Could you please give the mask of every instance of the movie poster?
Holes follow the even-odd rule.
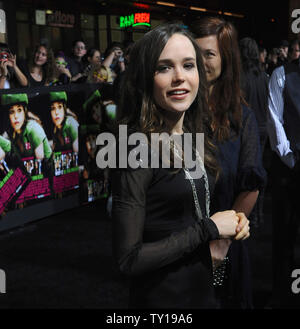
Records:
[[[84,119],[84,124],[82,124],[80,129],[81,135],[82,164],[80,168],[81,188],[81,201],[84,203],[93,201],[107,196],[109,188],[109,173],[108,169],[104,170],[97,167],[96,160],[96,156],[99,148],[96,144],[97,137],[100,133],[109,131],[112,121],[112,117],[107,114],[106,105],[99,90],[95,90],[86,101],[83,106]]]
[[[11,142],[6,138],[0,135],[0,216],[2,216],[6,210],[7,212],[11,206],[14,207],[15,202],[19,195],[21,194],[28,184],[30,180],[28,176],[20,158],[12,151],[12,147]]]
[[[96,139],[99,133],[107,130],[115,115],[113,105],[108,112],[106,108],[112,102],[104,103],[99,90],[99,85],[87,85],[32,88],[33,89],[1,90],[0,95],[1,106],[0,111],[0,215],[5,211],[23,208],[49,200],[62,199],[71,194],[77,194],[80,198],[81,203],[94,201],[107,195],[108,187],[108,172],[97,167],[95,159],[98,149],[96,145]]]
[[[15,190],[10,192],[15,194],[15,207],[22,208],[28,202],[51,196],[50,182],[51,178],[51,148],[39,117],[32,112],[29,99],[27,93],[17,93],[13,94],[1,94],[1,131],[0,135],[2,141],[1,150],[6,140],[9,144],[9,149],[6,145],[6,150],[8,154],[2,161],[2,165],[7,164],[9,168],[14,168],[14,174],[7,181],[7,177],[3,180],[1,190]],[[16,173],[21,181],[25,181],[25,176],[28,184],[25,189],[19,189],[11,185],[11,180],[16,178]],[[3,207],[2,201],[0,206]]]
[[[51,91],[47,94],[47,98],[44,103],[47,105],[42,114],[45,121],[45,130],[52,152],[52,159],[53,177],[52,186],[54,197],[59,198],[66,194],[66,192],[75,190],[79,188],[78,160],[79,152],[79,121],[78,108],[73,110],[71,101],[73,94],[62,90],[60,91]]]

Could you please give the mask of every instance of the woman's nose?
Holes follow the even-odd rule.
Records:
[[[175,68],[174,70],[173,81],[176,82],[183,82],[185,79],[183,70],[180,68]]]

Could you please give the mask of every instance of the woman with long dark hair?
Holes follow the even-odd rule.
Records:
[[[150,145],[150,140],[159,133],[160,145],[165,145],[165,135],[175,138],[170,146],[166,143],[171,155],[169,162],[159,155],[159,167],[119,168],[113,171],[112,193],[113,197],[113,241],[114,253],[120,270],[131,277],[130,284],[130,306],[137,308],[215,308],[212,275],[212,266],[208,241],[227,238],[244,239],[249,236],[248,221],[244,215],[231,210],[209,215],[209,197],[217,171],[211,143],[208,132],[210,116],[207,106],[207,92],[205,74],[200,52],[194,40],[186,30],[176,24],[161,25],[148,33],[136,43],[132,50],[130,63],[125,74],[119,110],[119,123],[126,124],[130,133],[142,133],[147,138],[140,146],[150,151],[137,162],[144,163],[148,155],[161,153]],[[193,178],[194,168],[188,168],[187,161],[188,150],[194,154],[202,169],[203,176]],[[195,136],[197,132],[204,132],[204,159],[197,151],[195,144]],[[188,131],[193,137],[193,145],[181,147],[180,142]],[[182,165],[181,169],[176,169],[175,162],[179,159]],[[170,165],[168,170],[164,165],[167,161]]]
[[[35,48],[28,62],[29,63],[21,62],[21,69],[27,78],[29,87],[33,87],[49,85],[53,81],[55,73],[55,60],[53,52],[51,48],[44,44],[38,44]]]
[[[257,124],[253,112],[246,106],[240,86],[241,63],[236,30],[232,24],[216,17],[207,17],[193,24],[192,28],[201,51],[209,87],[209,96],[208,101],[210,111],[214,118],[211,125],[214,143],[218,148],[217,156],[221,169],[220,177],[216,184],[212,199],[211,208],[212,212],[232,209],[242,212],[249,216],[257,200],[258,194],[264,183],[265,175],[261,160],[261,154]],[[241,241],[233,242],[229,239],[210,242],[210,248],[214,265],[214,283],[221,307],[231,307],[252,308],[252,295],[250,275],[250,264],[245,243]]]

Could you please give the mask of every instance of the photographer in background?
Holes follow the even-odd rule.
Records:
[[[13,55],[10,51],[7,44],[3,43],[0,43],[0,89],[6,89],[24,87],[28,86],[28,81],[26,77],[22,72],[17,65],[16,60],[16,55]]]
[[[121,72],[125,71],[124,54],[121,43],[115,42],[106,50],[105,54],[106,54],[105,58],[103,62],[103,65],[111,69],[112,75],[112,79],[115,80],[115,79]]]

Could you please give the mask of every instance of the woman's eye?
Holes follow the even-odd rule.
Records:
[[[193,63],[185,63],[184,66],[184,68],[189,70],[190,69],[194,68],[195,66],[195,64]]]
[[[204,55],[208,58],[211,58],[215,56],[215,54],[211,52],[208,52]]]
[[[161,72],[162,73],[167,72],[170,68],[171,67],[166,65],[162,65],[157,67],[157,72]]]

